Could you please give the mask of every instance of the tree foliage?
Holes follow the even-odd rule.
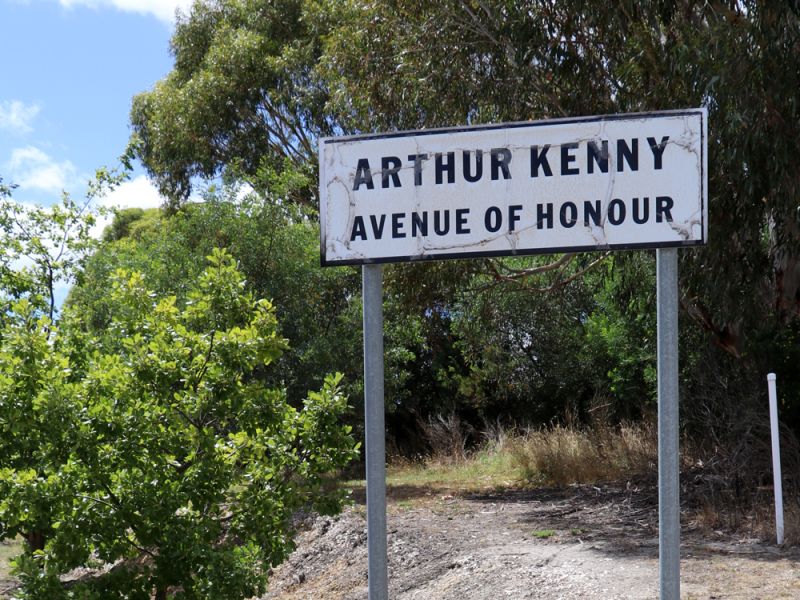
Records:
[[[705,106],[709,112],[709,246],[681,252],[681,298],[685,325],[692,320],[696,330],[682,337],[686,390],[702,390],[704,351],[693,351],[691,344],[703,343],[697,332],[736,360],[715,360],[718,381],[735,381],[743,371],[759,378],[768,367],[793,384],[797,325],[800,314],[800,232],[797,215],[800,64],[800,28],[797,2],[635,2],[607,3],[474,0],[422,3],[399,0],[350,1],[333,5],[313,0],[293,3],[285,19],[270,11],[272,3],[254,0],[247,7],[261,16],[257,28],[276,43],[267,55],[286,59],[270,63],[280,81],[304,82],[317,92],[294,94],[308,114],[286,113],[307,135],[312,149],[317,135],[469,124]],[[530,259],[522,265],[501,259],[387,267],[387,300],[403,311],[419,336],[406,346],[405,406],[446,406],[445,396],[463,390],[496,390],[486,366],[515,356],[497,332],[532,330],[536,318],[581,295],[582,279],[596,286],[591,310],[558,334],[576,341],[584,384],[612,397],[619,415],[635,415],[636,397],[651,398],[653,353],[652,322],[637,311],[652,309],[651,271],[644,257]],[[230,143],[227,132],[252,130],[247,126],[203,129],[190,119],[161,121],[182,110],[160,110],[154,100],[152,111],[134,111],[134,150],[152,172],[168,179],[243,169],[267,189],[275,177],[262,168],[272,151]],[[160,95],[178,101],[182,93],[170,81],[201,82],[203,70],[183,66],[213,63],[213,43],[186,44],[187,40],[225,40],[253,32],[238,11],[245,3],[223,0],[196,6],[175,41],[176,68],[156,92],[140,97],[140,107]],[[264,97],[280,104],[284,88],[243,72],[241,86],[217,86],[208,106],[231,106],[242,114],[257,111]],[[314,206],[314,156],[301,158],[307,186],[294,186],[292,199]],[[786,411],[800,424],[800,396],[787,399]],[[478,340],[491,340],[482,356],[470,348]],[[245,79],[260,90],[260,96],[248,95]],[[173,140],[183,140],[186,145],[161,152]],[[278,145],[281,158],[291,153],[287,144]],[[527,298],[516,292],[521,286],[533,291]],[[557,395],[546,401],[558,407],[563,399]],[[752,406],[759,396],[742,392]],[[431,359],[432,348],[448,353]],[[489,361],[490,349],[502,349]]]
[[[254,295],[274,299],[281,334],[289,343],[273,368],[257,374],[267,385],[285,387],[289,404],[300,406],[308,388],[322,385],[324,372],[339,371],[345,375],[343,386],[355,407],[345,420],[359,430],[362,426],[363,358],[362,354],[360,274],[356,268],[326,269],[319,268],[319,225],[294,207],[278,203],[271,197],[225,187],[208,193],[204,202],[188,204],[176,212],[152,211],[118,213],[106,232],[106,239],[86,263],[66,304],[81,314],[93,336],[111,335],[108,324],[116,308],[104,290],[109,289],[116,268],[141,271],[147,286],[159,294],[174,295],[181,301],[192,281],[199,275],[203,257],[217,248],[224,248],[234,257]],[[404,423],[411,429],[430,412],[448,410],[453,406],[437,376],[440,362],[448,363],[448,356],[434,354],[442,344],[451,344],[434,315],[408,305],[404,296],[392,293],[386,299],[386,385],[391,432]],[[117,239],[117,231],[127,232]],[[397,436],[409,438],[409,432]]]
[[[90,234],[95,222],[95,212],[91,204],[91,196],[82,204],[78,204],[67,194],[63,194],[61,203],[47,207],[22,205],[11,198],[12,186],[3,186],[0,178],[0,244],[4,250],[0,256],[0,302],[7,311],[10,301],[26,297],[33,308],[45,313],[52,322],[56,315],[56,294],[59,286],[67,286],[74,280],[83,259],[95,247],[95,241]]]
[[[157,209],[139,213],[119,212],[106,232],[108,238],[88,261],[68,299],[68,305],[85,315],[87,326],[95,335],[107,335],[109,322],[116,310],[114,303],[102,292],[109,287],[116,268],[140,271],[148,287],[161,295],[175,295],[179,302],[184,300],[192,282],[201,274],[204,257],[223,247],[232,255],[246,278],[248,289],[259,297],[270,298],[275,304],[281,335],[289,341],[289,346],[277,360],[277,368],[264,376],[272,384],[285,387],[291,403],[300,403],[309,385],[320,386],[325,372],[335,370],[347,373],[348,385],[353,385],[353,362],[344,347],[353,345],[353,354],[359,355],[358,314],[349,306],[359,297],[358,276],[356,270],[323,270],[318,268],[318,227],[295,208],[278,205],[254,192],[235,199],[236,191],[225,189],[207,194],[205,202],[188,204],[176,213],[168,214]]]
[[[365,130],[422,127],[593,114],[655,110],[703,105],[709,107],[709,178],[710,246],[683,254],[684,303],[692,317],[727,351],[740,355],[752,351],[765,321],[785,323],[798,317],[798,249],[797,200],[800,183],[797,164],[798,91],[800,87],[800,23],[796,3],[697,3],[631,2],[588,5],[584,2],[443,2],[420,5],[412,2],[382,0],[355,4],[360,15],[330,36],[323,63],[334,109],[351,129]]]
[[[280,0],[272,3],[259,0],[227,0],[219,2],[195,2],[187,16],[179,17],[171,44],[176,63],[172,72],[151,90],[134,98],[131,121],[134,131],[130,153],[142,159],[164,194],[178,203],[190,195],[192,176],[210,178],[220,173],[234,172],[256,186],[258,182],[279,176],[287,169],[313,174],[316,137],[334,132],[334,122],[324,110],[328,95],[314,68],[322,51],[322,38],[340,11],[318,1]],[[311,205],[310,183],[292,199]]]
[[[703,3],[626,2],[616,5],[575,2],[443,2],[422,4],[402,1],[347,2],[334,9],[320,2],[265,3],[228,1],[198,4],[181,23],[173,41],[177,67],[153,92],[140,97],[133,112],[135,151],[158,176],[179,179],[189,174],[210,175],[250,160],[247,172],[255,172],[265,156],[292,154],[289,137],[270,151],[255,145],[237,144],[232,137],[258,131],[262,141],[277,139],[243,117],[263,114],[262,105],[295,107],[285,112],[286,122],[307,136],[303,168],[313,165],[314,136],[337,131],[366,131],[649,110],[706,105],[710,116],[710,247],[683,254],[688,312],[725,350],[742,355],[750,331],[762,323],[766,307],[776,306],[770,317],[786,322],[798,314],[797,211],[797,97],[800,81],[798,9],[794,3]],[[237,54],[235,39],[253,37],[266,46],[261,63],[251,46]],[[209,69],[225,67],[240,79],[232,80],[207,74]],[[219,80],[211,95],[191,88]],[[204,118],[188,118],[192,106],[210,111]],[[185,145],[163,154],[149,150],[173,143]],[[231,114],[224,129],[215,125],[224,114]],[[306,188],[303,202],[312,202],[315,194]],[[217,52],[230,54],[229,61],[216,60]],[[171,108],[158,108],[158,101],[172,102]],[[751,310],[739,314],[743,301]],[[248,68],[253,61],[265,70]]]
[[[326,477],[352,460],[357,448],[341,417],[348,407],[339,375],[325,377],[318,392],[309,392],[296,407],[288,403],[283,388],[266,385],[262,374],[286,350],[271,302],[254,298],[229,253],[213,248],[204,269],[194,274],[179,296],[152,292],[139,272],[115,268],[103,293],[108,304],[102,332],[87,323],[90,313],[67,307],[56,323],[36,291],[79,267],[78,255],[42,263],[53,270],[20,267],[32,283],[23,294],[3,286],[8,301],[0,333],[0,539],[25,538],[25,551],[16,561],[24,598],[245,598],[263,592],[269,567],[280,562],[291,549],[294,513],[303,506],[326,512],[338,509],[343,496],[326,484]],[[12,212],[15,231],[43,231],[42,240],[64,239],[64,247],[77,252],[92,220],[69,204],[48,211]],[[95,574],[66,586],[59,577],[75,567],[100,568]],[[15,238],[23,250],[29,242],[43,252],[52,246],[24,235]]]

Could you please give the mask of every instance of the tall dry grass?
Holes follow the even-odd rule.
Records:
[[[468,442],[472,428],[465,424],[455,413],[447,416],[441,415],[429,417],[427,421],[420,421],[418,424],[429,447],[429,461],[440,465],[457,464],[465,462],[468,458]]]
[[[486,423],[479,444],[470,447],[467,440],[475,433],[454,415],[433,417],[419,424],[431,451],[423,462],[429,466],[463,465],[472,461],[503,456],[511,459],[501,461],[513,470],[507,476],[522,483],[563,486],[575,483],[588,483],[652,476],[657,473],[657,436],[655,427],[647,423],[624,424],[617,427],[597,422],[590,427],[556,425],[550,427],[520,431],[495,423]]]
[[[645,423],[616,425],[595,425],[590,428],[557,425],[550,427],[528,431],[516,437],[507,445],[523,479],[531,483],[561,486],[577,483],[581,484],[652,476],[656,473],[658,448],[655,427]]]

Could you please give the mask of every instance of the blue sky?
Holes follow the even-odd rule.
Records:
[[[14,195],[16,200],[27,203],[49,204],[58,200],[63,189],[80,198],[85,191],[85,184],[99,166],[117,166],[129,135],[128,117],[132,96],[149,89],[170,70],[169,39],[173,29],[175,8],[188,8],[190,0],[0,0],[0,178],[20,185]],[[153,187],[139,170],[104,203],[126,206],[154,206],[160,202]]]

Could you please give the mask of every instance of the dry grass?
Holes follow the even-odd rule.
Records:
[[[511,454],[497,451],[487,447],[457,461],[445,458],[445,460],[430,458],[423,461],[393,461],[389,466],[387,474],[387,483],[390,487],[411,486],[424,487],[437,490],[465,491],[484,491],[488,489],[500,489],[516,487],[524,483],[519,470]]]
[[[430,456],[416,460],[396,459],[390,462],[387,480],[391,492],[407,492],[412,489],[440,492],[464,492],[491,489],[497,490],[533,486],[565,487],[574,484],[595,484],[632,481],[647,486],[655,485],[657,476],[658,441],[656,425],[647,422],[612,426],[601,422],[588,427],[561,425],[522,431],[489,424],[484,429],[478,448],[468,449],[467,438],[476,436],[455,417],[437,417],[422,425],[431,449]],[[741,494],[746,501],[736,501],[729,489],[737,488],[715,469],[718,461],[702,452],[697,445],[683,439],[680,444],[682,477],[686,487],[681,494],[691,526],[704,530],[738,531],[747,536],[774,541],[775,530],[771,490],[757,486],[745,486]],[[793,488],[784,489],[785,505],[785,544],[800,545],[800,504]]]
[[[721,530],[736,531],[745,536],[760,539],[771,544],[776,543],[776,529],[773,499],[771,495],[762,497],[761,502],[753,504],[746,509],[742,507],[722,507],[708,503],[693,512],[691,520],[691,526],[708,531]],[[792,502],[784,508],[784,544],[788,546],[800,546],[800,507],[796,502]]]
[[[416,462],[397,458],[390,463],[389,485],[434,485],[459,487],[503,487],[546,484],[560,486],[626,479],[654,475],[657,471],[657,438],[655,428],[647,424],[624,425],[615,427],[600,425],[585,429],[560,425],[526,432],[515,432],[497,425],[486,426],[482,444],[475,450],[467,451],[467,432],[456,417],[438,417],[423,424],[423,430],[431,448],[430,456]]]
[[[429,458],[432,463],[443,465],[464,463],[468,457],[467,448],[469,429],[456,414],[452,414],[448,416],[439,415],[419,423],[424,437],[430,448]]]
[[[800,507],[795,505],[787,508],[784,515],[784,543],[795,546],[800,546]]]
[[[508,445],[522,479],[531,483],[563,486],[575,483],[584,484],[654,475],[657,467],[657,435],[654,427],[647,424],[629,424],[616,427],[598,425],[587,429],[557,425],[552,427],[530,431],[512,439]]]

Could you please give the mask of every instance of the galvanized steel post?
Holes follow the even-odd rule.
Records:
[[[659,567],[661,600],[680,600],[680,514],[679,491],[679,401],[678,346],[678,263],[677,248],[657,249],[657,324],[658,414],[659,502]]]
[[[388,600],[385,446],[384,405],[384,365],[382,291],[382,265],[368,264],[362,267],[363,328],[364,344],[364,372],[366,483],[368,552],[368,578],[369,600]]]

